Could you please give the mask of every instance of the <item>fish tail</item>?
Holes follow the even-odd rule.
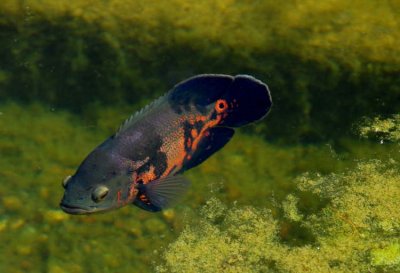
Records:
[[[267,85],[251,76],[243,75],[232,76],[219,74],[206,74],[193,77],[176,85],[169,95],[168,100],[177,113],[181,113],[185,106],[190,105],[196,105],[200,108],[205,107],[214,106],[218,116],[223,117],[217,124],[229,127],[239,127],[261,119],[268,113],[272,105],[271,95]]]
[[[250,76],[244,75],[231,76],[220,74],[206,74],[193,77],[176,85],[167,96],[168,101],[173,110],[178,114],[186,115],[189,118],[182,123],[183,131],[183,143],[185,156],[180,172],[190,169],[202,163],[213,154],[222,148],[233,137],[235,130],[231,127],[239,127],[258,120],[264,117],[270,110],[272,103],[270,93],[267,86],[260,81]]]
[[[261,119],[268,113],[272,105],[272,101],[269,89],[268,89],[267,85],[251,76],[245,75],[238,75],[233,78],[233,80],[229,86],[225,91],[221,99],[217,100],[215,107],[218,112],[218,110],[227,112],[225,113],[219,125],[230,127],[239,127]]]

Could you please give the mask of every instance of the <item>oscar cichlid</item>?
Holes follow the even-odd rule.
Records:
[[[239,127],[261,119],[269,112],[272,102],[268,87],[260,81],[250,76],[240,74],[234,77],[227,75],[207,74],[193,77],[178,84],[165,95],[130,117],[121,125],[120,129],[91,152],[81,164],[75,174],[66,178],[63,182],[65,190],[60,206],[66,212],[72,214],[86,214],[115,209],[129,204],[133,204],[148,211],[159,211],[169,206],[187,190],[189,183],[182,175],[183,172],[198,165],[224,146],[234,134],[234,127]]]

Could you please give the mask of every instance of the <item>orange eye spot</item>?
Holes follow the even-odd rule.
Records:
[[[228,105],[226,101],[222,99],[221,99],[217,100],[217,101],[215,105],[215,109],[217,112],[218,113],[222,113],[226,111],[228,107]]]

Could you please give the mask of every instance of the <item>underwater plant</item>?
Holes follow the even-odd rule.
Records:
[[[400,114],[397,114],[385,119],[380,117],[376,117],[373,119],[365,119],[359,127],[359,132],[361,137],[368,138],[379,138],[381,142],[385,141],[400,142]]]

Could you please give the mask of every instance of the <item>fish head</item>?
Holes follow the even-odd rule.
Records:
[[[129,171],[129,164],[126,160],[113,158],[109,156],[93,156],[89,155],[87,159],[83,162],[74,175],[69,177],[65,178],[62,184],[65,190],[64,195],[59,205],[63,211],[70,214],[88,214],[107,211],[121,207],[127,204],[132,203],[135,198],[138,191],[135,186],[132,177],[132,171]]]

